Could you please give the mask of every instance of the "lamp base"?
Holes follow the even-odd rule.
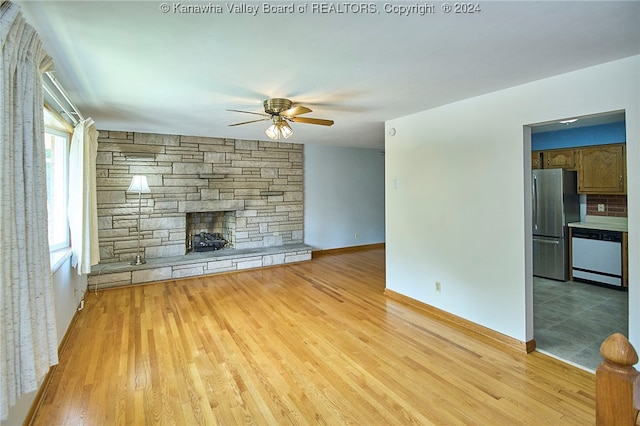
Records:
[[[131,265],[138,266],[136,265],[141,265],[146,263],[146,260],[139,254],[138,254],[133,262],[131,262]]]

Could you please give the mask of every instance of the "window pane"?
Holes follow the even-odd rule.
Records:
[[[67,183],[68,169],[67,165],[68,151],[68,136],[64,134],[48,130],[45,134],[47,190],[48,224],[49,249],[53,250],[69,246],[69,231],[67,219]]]

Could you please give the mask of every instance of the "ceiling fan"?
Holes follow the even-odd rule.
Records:
[[[294,122],[319,125],[330,126],[334,124],[333,120],[322,119],[306,117],[298,117],[313,111],[306,107],[298,105],[294,107],[292,102],[288,99],[280,98],[272,98],[263,101],[264,113],[246,111],[230,109],[228,111],[238,112],[263,116],[264,118],[232,124],[229,126],[235,126],[257,122],[270,120],[272,123],[265,132],[268,137],[272,139],[288,138],[294,133],[288,122]]]

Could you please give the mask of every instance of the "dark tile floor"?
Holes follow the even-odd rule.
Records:
[[[538,350],[594,371],[602,360],[599,350],[602,341],[612,333],[619,332],[628,337],[628,299],[626,291],[577,282],[562,282],[534,277],[534,336]]]

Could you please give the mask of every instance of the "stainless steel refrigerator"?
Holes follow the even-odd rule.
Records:
[[[569,279],[570,262],[568,252],[569,252],[568,223],[580,221],[580,214],[579,197],[577,193],[577,172],[563,169],[532,170],[533,248],[533,274],[536,276],[565,281]]]

